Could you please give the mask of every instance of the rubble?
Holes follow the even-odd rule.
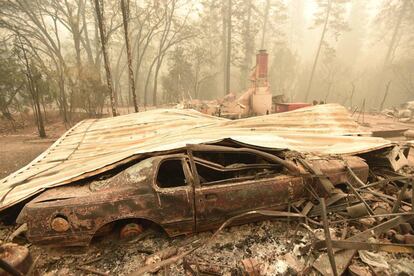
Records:
[[[5,243],[0,245],[0,276],[6,275],[10,275],[17,276],[26,275],[32,267],[33,261],[28,248],[14,243]]]
[[[72,257],[59,258],[54,265],[50,255],[43,255],[42,262],[36,268],[41,271],[53,271],[53,267],[57,268],[56,274],[60,270],[66,268],[66,272],[73,272],[74,266],[87,267],[90,273],[92,270],[108,274],[129,275],[141,268],[154,256],[166,251],[177,252],[166,269],[162,268],[158,272],[160,276],[167,271],[174,275],[185,275],[184,260],[196,271],[198,266],[199,271],[219,269],[221,275],[228,275],[235,271],[241,271],[241,260],[248,258],[254,258],[260,265],[260,275],[283,275],[305,271],[324,250],[324,235],[321,242],[307,229],[311,229],[315,233],[323,227],[309,222],[308,226],[296,220],[291,220],[289,229],[286,221],[267,221],[228,228],[224,228],[212,239],[208,232],[198,234],[192,238],[184,237],[169,240],[162,236],[148,236],[142,240],[134,241],[130,244],[117,241],[117,237],[106,239],[89,247],[87,253],[77,257],[68,252]],[[384,255],[390,266],[388,272],[409,270],[409,264],[413,263],[410,252],[401,247],[394,247],[392,238],[388,239],[386,235],[374,235],[381,238],[381,243],[367,239],[362,243],[357,244],[350,242],[346,244],[340,244],[343,229],[342,225],[347,225],[348,230],[346,234],[348,240],[362,231],[372,234],[372,230],[363,225],[356,223],[359,219],[346,220],[346,217],[333,213],[327,213],[331,221],[330,231],[333,238],[332,242],[334,248],[355,248],[366,250],[393,252]],[[197,246],[197,241],[206,243],[180,261],[175,257],[180,257],[194,246]],[[388,215],[397,234],[399,230],[389,213]],[[369,266],[362,263],[358,266],[370,270]],[[309,250],[298,250],[310,245]],[[406,252],[399,253],[399,257],[394,257],[395,252]],[[358,261],[360,257],[356,256],[351,260]],[[398,216],[397,222],[401,222],[401,215]],[[402,257],[406,262],[398,262]],[[355,228],[348,228],[351,223]],[[355,264],[350,268],[355,270]],[[413,248],[411,244],[408,248]]]
[[[398,119],[398,121],[403,122],[413,122],[414,116],[414,101],[410,101],[400,105],[399,107],[395,107],[391,109],[385,109],[381,111],[381,113],[394,118]]]

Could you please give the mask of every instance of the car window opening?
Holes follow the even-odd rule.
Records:
[[[225,167],[233,166],[243,164],[265,164],[270,163],[260,156],[251,153],[241,152],[193,152],[194,156],[211,162],[219,164]]]
[[[183,170],[182,163],[180,159],[174,159],[163,161],[160,165],[157,176],[157,185],[162,188],[170,188],[175,187],[186,186],[186,182],[185,175]]]
[[[274,169],[264,168],[241,169],[239,170],[225,171],[217,170],[200,163],[196,163],[196,166],[200,181],[201,185],[222,184],[226,182],[236,181],[240,181],[252,179],[257,179],[273,177],[280,173],[280,167],[275,167]]]

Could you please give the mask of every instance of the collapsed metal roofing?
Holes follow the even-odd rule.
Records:
[[[110,118],[85,120],[72,127],[47,150],[26,166],[0,181],[0,211],[33,196],[48,188],[65,184],[104,172],[143,155],[149,155],[182,148],[189,144],[213,143],[228,139],[247,145],[265,148],[280,149],[288,149],[303,152],[310,152],[322,155],[335,154],[355,154],[391,146],[393,142],[380,138],[361,136],[367,135],[351,117],[345,108],[336,104],[326,104],[296,110],[289,112],[236,120],[230,120],[206,115],[193,110],[160,109]]]

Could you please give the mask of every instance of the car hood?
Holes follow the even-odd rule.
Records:
[[[46,190],[32,201],[37,203],[44,202],[89,196],[104,193],[121,192],[122,190],[141,189],[144,187],[150,187],[153,179],[154,171],[154,165],[160,157],[152,157],[154,158],[149,158],[132,165],[115,175],[110,177],[103,175],[88,182],[83,184],[67,186],[62,186]]]

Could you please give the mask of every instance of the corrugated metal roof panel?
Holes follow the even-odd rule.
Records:
[[[325,104],[289,112],[236,120],[230,120],[209,116],[193,110],[161,109],[109,118],[82,121],[68,131],[47,150],[25,167],[0,181],[0,211],[48,188],[69,183],[82,178],[100,173],[141,154],[171,150],[181,148],[187,144],[210,143],[228,138],[245,144],[269,148],[289,149],[304,152],[311,152],[321,154],[353,154],[391,146],[391,142],[380,138],[353,136],[347,135],[363,135],[370,134],[361,130],[358,124],[353,121],[345,108],[335,104]]]

